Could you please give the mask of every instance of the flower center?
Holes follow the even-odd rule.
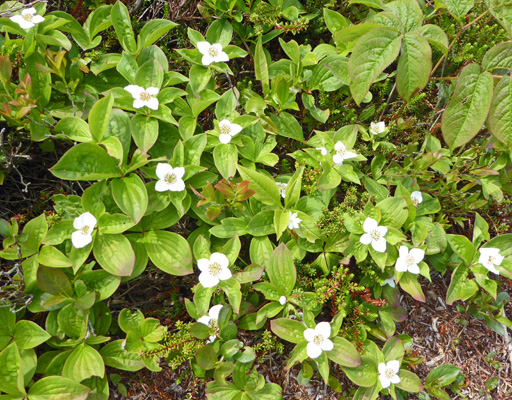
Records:
[[[209,273],[213,276],[218,276],[220,273],[222,269],[221,265],[217,263],[211,263],[209,267]]]
[[[219,52],[218,51],[215,47],[210,47],[208,51],[208,53],[211,57],[215,57],[218,56]]]
[[[495,257],[491,256],[489,256],[488,263],[490,264],[494,264]]]
[[[218,327],[218,320],[213,318],[209,320],[208,327],[212,330],[213,330],[217,331]]]
[[[146,101],[146,102],[150,100],[151,99],[151,95],[150,94],[146,92],[142,92],[140,95],[140,100],[142,101]]]
[[[89,226],[85,226],[81,229],[81,233],[84,235],[88,235],[89,233],[90,228]]]
[[[412,266],[416,264],[414,257],[412,255],[408,255],[405,260],[406,264],[408,267]]]
[[[164,178],[164,181],[169,184],[174,184],[177,180],[177,178],[175,174],[166,174]]]
[[[386,370],[384,374],[385,377],[389,380],[395,376],[395,372],[391,369],[390,368],[386,369]]]
[[[345,150],[347,149],[339,149],[341,150],[337,150],[337,155],[339,155],[343,158],[345,158],[345,155],[347,151]]]
[[[413,198],[411,199],[413,206],[417,207],[419,204],[419,200],[417,198]]]
[[[315,335],[312,342],[316,345],[319,346],[323,343],[324,339],[325,338],[321,335]]]
[[[220,125],[219,128],[221,133],[224,134],[230,134],[231,130],[231,127],[228,125]]]
[[[369,234],[371,238],[373,241],[377,241],[381,239],[381,235],[379,231],[377,230],[372,230]]]
[[[33,19],[33,15],[29,13],[24,13],[26,14],[22,14],[23,19],[24,19],[29,22]]]

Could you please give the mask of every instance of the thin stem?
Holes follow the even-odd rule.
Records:
[[[472,25],[481,19],[487,14],[494,8],[496,7],[496,5],[491,7],[490,7],[474,20],[467,24],[462,27],[450,44],[446,53],[442,55],[435,66],[432,70],[430,74],[431,78],[435,72],[438,68],[451,49],[457,41],[463,32]]]

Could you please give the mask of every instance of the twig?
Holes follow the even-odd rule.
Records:
[[[391,90],[386,102],[385,106],[380,115],[378,121],[381,121],[384,114],[388,106],[390,100],[396,88],[396,81],[395,84],[393,86],[392,90]]]

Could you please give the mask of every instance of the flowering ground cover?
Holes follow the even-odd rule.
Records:
[[[512,3],[504,0],[394,0],[308,1],[287,0],[121,1],[87,0],[48,2],[37,0],[30,2],[7,1],[0,5],[0,290],[0,399],[101,399],[118,398],[213,399],[507,399],[512,397],[511,291],[512,287],[512,97],[511,93]]]

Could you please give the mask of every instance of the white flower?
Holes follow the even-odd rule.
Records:
[[[334,155],[333,156],[333,160],[337,165],[341,165],[343,162],[345,160],[357,157],[357,154],[353,153],[354,152],[347,151],[345,145],[340,141],[338,141],[335,145],[335,150],[336,154]]]
[[[282,198],[285,198],[286,196],[287,183],[277,182],[276,183],[276,184],[278,188],[280,194]]]
[[[219,140],[221,143],[226,144],[230,143],[232,137],[236,135],[244,129],[240,125],[236,124],[232,124],[229,120],[225,119],[219,122],[219,132],[220,130]]]
[[[401,381],[400,377],[396,374],[399,372],[400,365],[398,360],[393,360],[386,363],[379,363],[378,368],[379,375],[379,379],[381,383],[383,388],[388,388],[391,383],[396,384],[400,383]]]
[[[29,29],[33,27],[37,24],[42,22],[46,19],[41,16],[36,14],[36,9],[32,7],[22,10],[20,14],[10,17],[11,21],[16,23],[23,29]]]
[[[480,256],[478,262],[484,266],[485,268],[494,273],[499,275],[499,271],[495,267],[496,265],[500,266],[503,260],[505,260],[503,256],[499,254],[501,249],[495,248],[480,248]]]
[[[305,339],[309,342],[307,345],[307,355],[311,358],[316,358],[321,355],[322,351],[329,351],[333,349],[333,343],[329,338],[331,334],[331,325],[327,322],[321,322],[313,329],[309,328],[304,331],[304,335]]]
[[[197,47],[200,53],[203,54],[202,60],[202,64],[206,66],[211,64],[213,62],[225,62],[229,61],[229,57],[226,53],[222,51],[222,45],[217,43],[215,44],[211,44],[207,41],[197,42]]]
[[[370,128],[370,132],[375,135],[377,135],[384,132],[386,128],[385,123],[386,122],[378,122],[376,123],[372,122]]]
[[[185,184],[182,178],[184,176],[185,170],[183,167],[178,167],[174,168],[170,165],[166,163],[158,163],[156,170],[156,174],[159,179],[154,187],[157,192],[171,191],[176,192],[185,190]]]
[[[299,228],[299,223],[303,221],[297,216],[299,214],[297,213],[292,213],[290,210],[289,213],[289,217],[288,228],[291,230]]]
[[[286,304],[287,300],[286,296],[281,296],[279,299],[279,303],[284,306]]]
[[[216,252],[211,254],[210,259],[200,259],[197,261],[198,267],[201,272],[199,276],[199,280],[204,288],[208,288],[216,286],[220,280],[226,280],[231,278],[232,274],[228,267],[229,265],[229,260],[225,255],[221,253]]]
[[[127,85],[124,89],[132,95],[134,99],[133,103],[133,107],[137,109],[141,108],[145,106],[153,110],[158,110],[159,102],[157,98],[151,96],[155,96],[159,93],[159,89],[155,87],[150,87],[146,89],[136,85]]]
[[[378,252],[386,252],[386,241],[384,238],[388,230],[387,227],[382,226],[378,226],[377,222],[374,218],[367,217],[363,225],[363,229],[365,233],[361,236],[360,241],[363,244],[367,245],[371,244],[374,250]]]
[[[396,262],[395,267],[396,271],[401,272],[409,272],[413,274],[420,274],[420,269],[418,265],[423,259],[425,255],[424,251],[420,249],[414,248],[410,250],[405,246],[401,246],[399,249],[399,257]]]
[[[220,311],[224,305],[220,305],[216,305],[210,308],[208,315],[203,316],[198,319],[198,322],[208,326],[210,330],[215,331],[215,335],[211,335],[207,341],[207,343],[211,343],[215,340],[218,329],[218,319]]]
[[[97,221],[95,217],[89,212],[87,212],[74,219],[73,226],[77,231],[73,232],[71,237],[72,243],[75,248],[82,248],[86,246],[92,242],[92,233],[96,225]]]
[[[395,279],[395,275],[393,275],[393,276],[387,279],[382,283],[379,285],[382,286],[389,285],[390,287],[395,288],[396,286]]]
[[[317,148],[315,149],[320,151],[322,156],[326,156],[328,153],[327,149],[323,147],[319,147],[321,148]]]
[[[415,191],[411,193],[411,198],[412,204],[416,207],[421,203],[423,199],[420,191]]]

